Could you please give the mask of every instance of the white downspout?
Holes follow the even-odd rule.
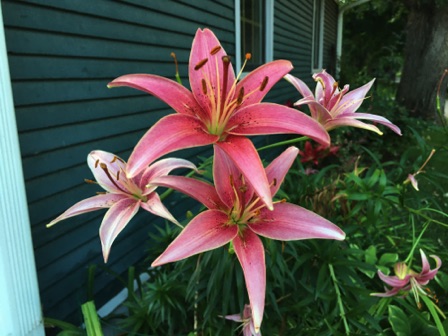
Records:
[[[31,235],[31,230],[29,221],[21,159],[9,71],[4,31],[2,11],[0,5],[0,151],[2,159],[0,166],[0,300],[0,336],[44,336],[44,331]]]
[[[340,63],[342,54],[342,48],[343,26],[343,16],[345,12],[345,11],[363,4],[368,2],[371,0],[359,0],[356,2],[354,2],[340,8],[338,15],[337,28],[337,33],[336,56],[336,75],[335,77],[338,81],[340,75],[341,67]]]

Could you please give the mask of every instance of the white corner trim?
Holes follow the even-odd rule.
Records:
[[[44,336],[44,332],[32,241],[24,183],[21,159],[15,115],[4,32],[2,11],[0,5],[0,152],[3,158],[0,168],[0,303],[0,336],[7,336],[23,335]]]

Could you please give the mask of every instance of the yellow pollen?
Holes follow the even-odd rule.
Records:
[[[84,182],[90,184],[97,184],[97,182],[89,179],[84,179]]]
[[[215,46],[210,52],[211,55],[215,55],[216,54],[221,50],[221,46]]]
[[[245,58],[246,60],[250,60],[251,58],[251,53],[246,53]]]
[[[103,170],[107,170],[107,165],[104,163],[100,163],[100,166]]]
[[[95,163],[95,168],[97,168],[98,167],[99,159],[97,159]]]
[[[198,70],[202,67],[208,62],[208,58],[206,58],[198,62],[194,68],[194,70]]]
[[[259,90],[262,91],[265,89],[268,83],[269,78],[266,76],[263,80],[263,82],[262,82],[260,87]]]
[[[114,163],[117,159],[117,158],[115,155],[114,157],[110,163]]]

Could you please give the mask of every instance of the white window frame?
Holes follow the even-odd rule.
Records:
[[[274,25],[274,0],[265,0],[265,37],[264,46],[265,44],[264,56],[265,62],[269,62],[273,60],[273,47]],[[235,65],[236,73],[239,73],[242,65],[242,58],[243,56],[241,48],[241,9],[240,11],[241,1],[239,0],[235,0]]]
[[[323,63],[323,44],[324,40],[325,6],[325,0],[313,0],[313,12],[312,37],[311,52],[312,50],[311,59],[311,72],[314,73],[322,71]],[[319,28],[317,32],[315,28],[316,24],[316,7],[320,4],[320,8],[318,8],[319,12]],[[314,65],[315,56],[316,51],[318,53],[317,58],[318,56],[318,63],[316,68]],[[315,45],[316,38],[316,34],[319,34],[318,39],[318,46]]]

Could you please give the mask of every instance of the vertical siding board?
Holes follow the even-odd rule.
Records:
[[[235,54],[234,10],[232,1],[114,1],[76,2],[69,0],[46,0],[10,1],[6,0],[1,3],[5,19],[5,31],[15,102],[26,188],[44,315],[80,323],[79,305],[85,299],[84,288],[88,263],[102,263],[98,231],[102,216],[100,212],[78,216],[49,229],[45,229],[45,224],[76,202],[93,194],[95,188],[82,182],[82,178],[90,178],[91,174],[86,164],[86,156],[91,150],[100,149],[116,152],[126,159],[133,147],[144,133],[159,117],[173,112],[167,105],[138,91],[124,88],[110,90],[106,88],[107,82],[120,75],[130,73],[153,73],[174,78],[174,65],[170,54],[173,50],[179,58],[181,75],[187,84],[187,67],[192,39],[198,27],[211,27],[230,54]],[[108,266],[115,272],[124,273],[128,267],[144,259],[148,228],[163,221],[142,214],[116,239]],[[97,304],[101,305],[122,287],[109,275],[100,271],[96,282]],[[185,211],[194,205],[182,200],[182,207],[176,206],[174,213],[182,220],[185,216]],[[210,154],[201,148],[179,152],[180,157],[193,158],[199,153]],[[179,198],[167,201],[179,204]]]

